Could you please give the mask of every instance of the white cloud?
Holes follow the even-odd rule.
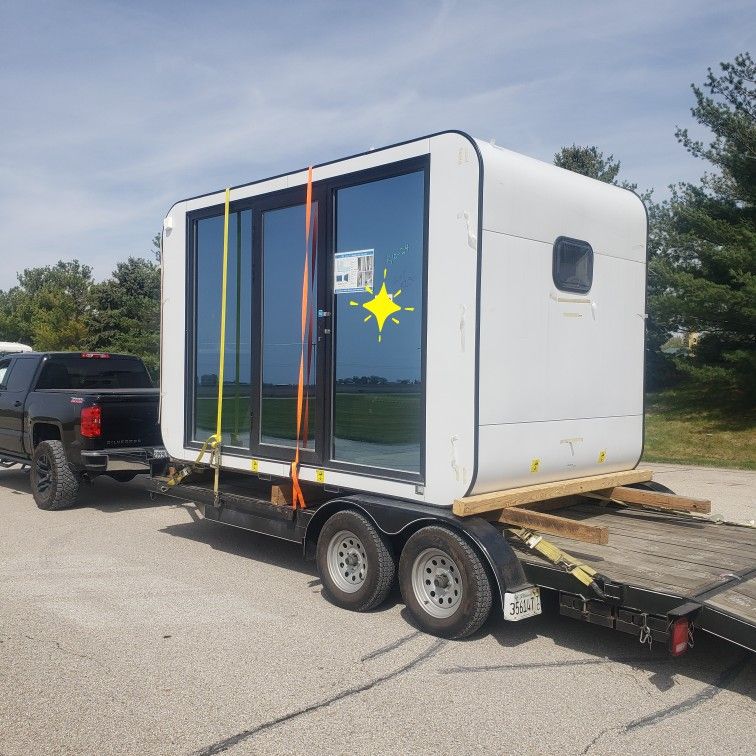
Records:
[[[689,123],[689,82],[703,79],[707,67],[750,47],[754,16],[750,2],[685,3],[495,2],[385,2],[217,3],[6,2],[0,11],[0,228],[0,288],[14,284],[16,270],[75,256],[94,266],[97,276],[106,276],[116,261],[132,254],[147,254],[165,210],[177,199],[444,128],[459,128],[546,160],[564,143],[595,144],[622,160],[625,176],[662,194],[671,181],[695,178],[703,170],[674,142],[674,125]]]

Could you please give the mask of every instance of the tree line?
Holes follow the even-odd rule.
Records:
[[[156,380],[159,370],[160,296],[159,237],[153,239],[153,259],[133,257],[118,263],[109,278],[101,282],[94,281],[92,268],[77,261],[60,261],[54,265],[26,269],[18,275],[18,284],[6,291],[0,291],[0,339],[28,344],[40,351],[98,351],[133,354],[142,358]]]
[[[647,387],[660,388],[685,380],[734,402],[752,404],[756,396],[756,66],[747,52],[709,72],[702,85],[691,85],[695,103],[691,110],[694,120],[711,134],[706,142],[692,138],[686,128],[675,130],[680,147],[709,165],[698,183],[675,183],[667,200],[655,203],[651,190],[640,193],[649,211],[648,313],[646,355]],[[143,358],[154,376],[159,369],[159,236],[153,240],[153,259],[132,257],[117,264],[109,279],[95,283],[91,268],[75,260],[22,271],[14,288],[0,292],[0,339],[25,342],[40,350],[91,350],[133,353]],[[638,192],[638,186],[620,177],[621,162],[592,146],[564,147],[554,158],[555,165]],[[682,347],[676,350],[664,348],[672,342]]]

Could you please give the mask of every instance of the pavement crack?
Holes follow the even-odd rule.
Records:
[[[598,743],[604,736],[613,731],[617,731],[622,730],[622,726],[614,726],[612,727],[607,727],[601,730],[588,744],[581,752],[581,756],[586,756]]]
[[[97,659],[92,656],[74,651],[63,646],[59,641],[51,639],[44,639],[25,634],[23,637],[35,642],[43,644],[54,645],[62,654],[70,656],[85,659],[94,663],[107,671],[109,669]]]
[[[419,630],[402,637],[395,641],[379,648],[369,653],[361,658],[362,663],[363,662],[374,659],[382,655],[398,648],[407,642],[421,635],[421,631]]]
[[[614,659],[609,658],[591,659],[576,659],[553,662],[541,662],[497,665],[463,666],[451,667],[439,670],[439,674],[460,674],[476,672],[505,671],[513,671],[527,669],[537,669],[558,668],[578,666],[591,666],[615,663],[630,663],[648,661],[649,658],[630,657]]]
[[[749,652],[741,656],[731,665],[722,671],[713,683],[698,693],[672,706],[649,715],[632,721],[624,727],[625,732],[629,732],[656,724],[661,721],[685,712],[715,697],[723,688],[731,683],[747,666],[751,656]]]
[[[228,738],[219,741],[197,751],[193,752],[193,756],[210,756],[221,753],[258,734],[302,716],[309,714],[355,695],[365,692],[390,681],[409,672],[416,667],[434,656],[446,645],[447,641],[438,639],[432,645],[410,662],[391,672],[373,679],[361,685],[348,688],[324,700],[302,708],[276,718],[250,729],[244,730]]]
[[[674,705],[667,708],[624,724],[607,727],[601,730],[581,752],[581,756],[586,756],[601,739],[610,732],[625,735],[639,729],[654,725],[662,721],[686,712],[715,697],[726,686],[733,682],[737,677],[748,665],[751,655],[747,653],[738,658],[734,663],[722,671],[713,683],[698,693]]]

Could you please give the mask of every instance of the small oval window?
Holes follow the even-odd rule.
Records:
[[[553,280],[557,288],[563,291],[586,294],[592,286],[593,266],[593,251],[591,245],[587,242],[566,237],[559,237],[555,242],[553,252]]]

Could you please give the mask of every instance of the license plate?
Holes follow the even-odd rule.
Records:
[[[169,456],[167,451],[163,448],[155,448],[152,452],[153,458],[158,459],[163,459]]]
[[[512,593],[506,592],[504,599],[504,619],[510,621],[517,621],[541,614],[541,607],[540,590],[537,586]]]

